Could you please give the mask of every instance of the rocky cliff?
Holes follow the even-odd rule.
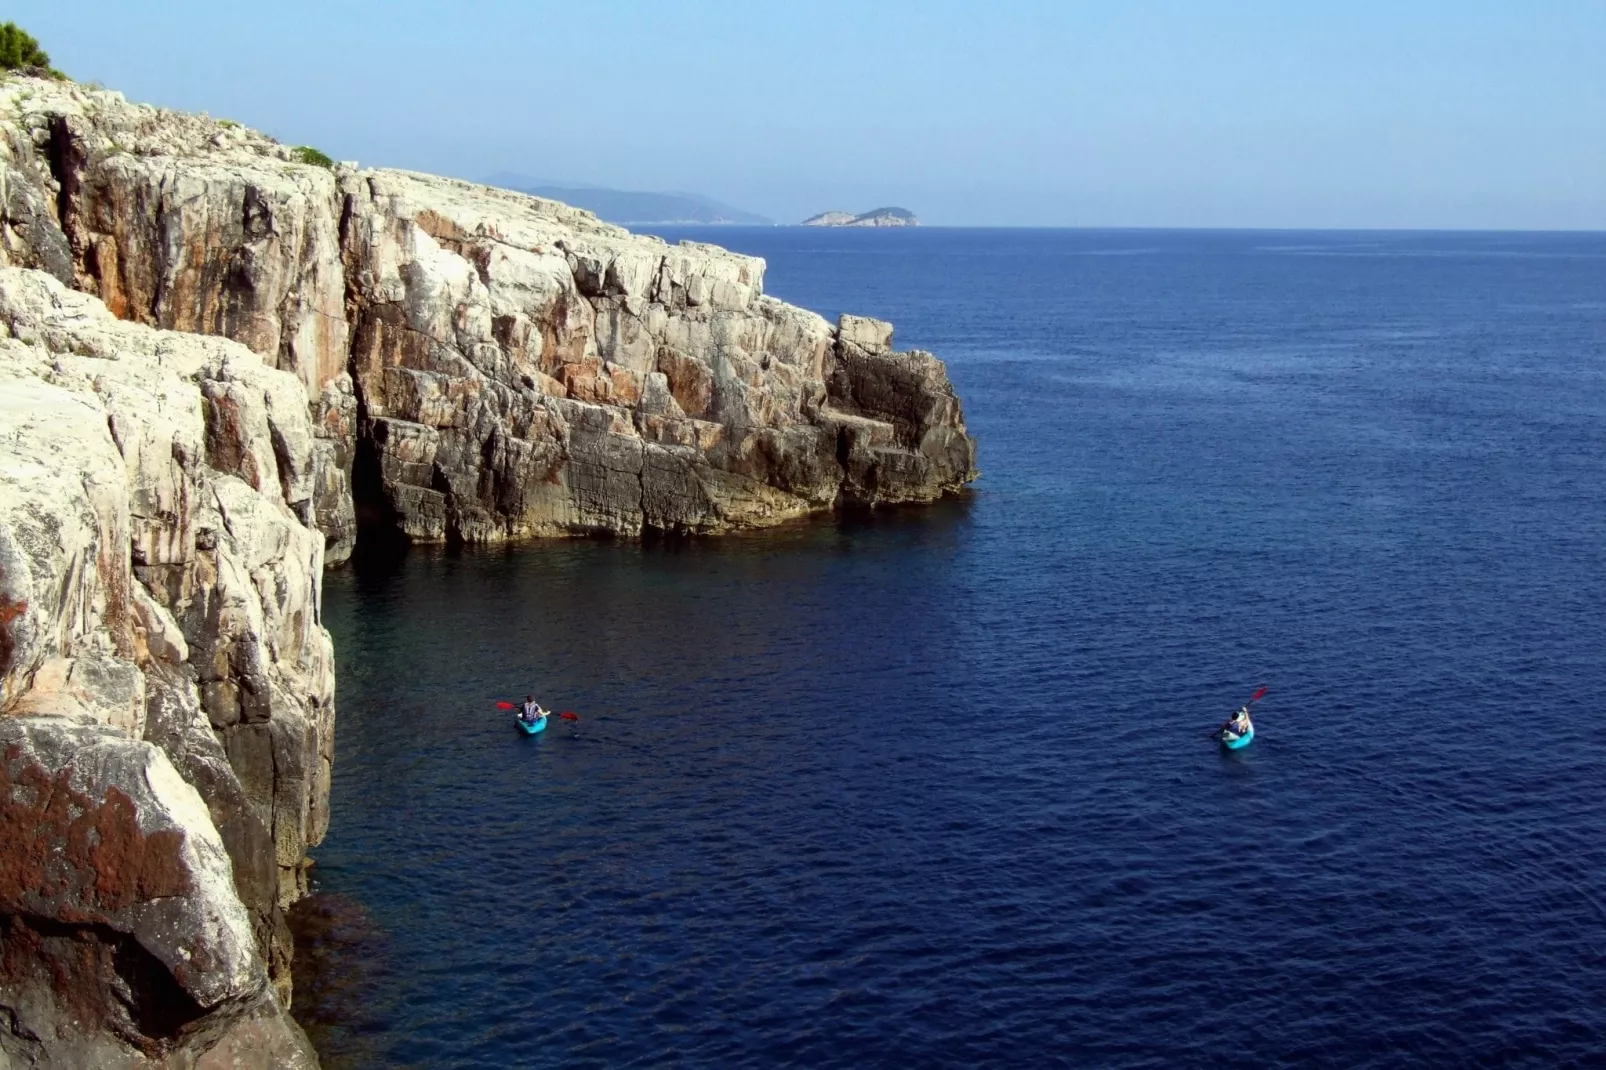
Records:
[[[301,383],[232,341],[161,331],[120,321],[100,302],[38,271],[0,268],[0,728],[0,1065],[85,1066],[186,1065],[199,1050],[221,1066],[234,1051],[262,1050],[248,1065],[308,1065],[312,1056],[283,1011],[290,995],[290,941],[283,910],[303,890],[304,852],[326,829],[333,714],[333,648],[318,618],[325,539],[296,513],[311,495],[316,437]]]
[[[931,501],[975,478],[975,451],[943,364],[925,352],[895,353],[890,324],[845,315],[835,324],[762,294],[764,261],[693,242],[671,247],[552,201],[417,174],[307,164],[299,152],[231,123],[128,103],[119,95],[40,79],[11,78],[0,93],[0,1066],[308,1066],[315,1060],[285,1012],[292,992],[284,908],[304,891],[305,854],[325,830],[333,722],[332,649],[318,617],[322,568],[351,554],[361,525],[423,541],[489,542],[543,535],[727,532],[850,505]]]
[[[571,533],[715,532],[770,524],[847,504],[932,500],[973,479],[975,451],[943,365],[928,354],[892,352],[890,327],[853,318],[833,324],[762,294],[764,261],[694,242],[670,247],[556,202],[431,176],[300,164],[294,151],[242,128],[128,103],[116,94],[21,78],[0,92],[0,115],[9,111],[5,245],[12,263],[39,268],[100,299],[119,317],[166,328],[229,336],[301,380],[313,400],[318,454],[309,520],[327,534],[332,562],[351,552],[356,512],[418,540],[482,542]]]

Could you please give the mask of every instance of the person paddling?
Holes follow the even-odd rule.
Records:
[[[521,708],[521,719],[527,724],[533,725],[539,721],[549,716],[549,712],[545,710],[533,699],[533,695],[527,695],[526,699]]]
[[[1229,732],[1239,737],[1247,735],[1251,728],[1248,705],[1244,705],[1237,710],[1222,726],[1221,730]]]
[[[1250,719],[1250,707],[1265,696],[1269,689],[1263,686],[1252,695],[1250,700],[1233,713],[1225,722],[1210,731],[1210,737],[1216,739],[1228,750],[1237,750],[1248,745],[1254,737],[1255,730]]]

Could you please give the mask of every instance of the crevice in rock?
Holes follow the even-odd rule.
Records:
[[[344,283],[347,330],[346,370],[351,380],[356,409],[353,432],[350,490],[356,527],[355,543],[347,561],[354,566],[366,564],[370,558],[380,562],[393,562],[403,554],[410,542],[403,530],[400,517],[386,491],[378,446],[374,440],[374,424],[359,364],[359,353],[366,340],[364,321],[367,314],[366,302],[356,286],[359,271],[352,261],[353,229],[356,225],[357,194],[347,193],[342,200],[336,238]]]
[[[126,986],[126,991],[116,991],[117,997],[124,1005],[136,1028],[146,1037],[166,1042],[175,1041],[188,1031],[187,1027],[208,1013],[176,981],[165,966],[135,940],[107,929],[107,933],[122,937],[114,943],[113,963],[116,973]]]
[[[23,1025],[15,1009],[10,1006],[0,1004],[0,1023],[11,1036],[35,1046],[41,1042],[38,1035]]]
[[[81,145],[76,145],[66,117],[57,115],[50,118],[45,149],[45,163],[57,185],[56,206],[58,223],[72,242],[68,223],[73,202],[81,182],[79,175],[85,162]],[[73,242],[74,253],[81,252]]]
[[[269,423],[269,435],[275,458],[275,478],[287,504],[300,516],[303,511],[296,507],[302,503],[293,497],[293,491],[296,482],[295,453],[280,424],[270,416]]]
[[[393,557],[409,543],[401,525],[401,520],[385,489],[378,445],[374,441],[373,426],[361,380],[353,374],[354,392],[357,404],[355,445],[351,481],[351,490],[357,530],[356,544],[351,556],[354,560],[360,555],[376,554],[383,558]],[[349,365],[355,371],[355,359]]]
[[[98,1022],[147,1055],[164,1051],[194,1031],[198,1022],[209,1014],[180,984],[166,966],[141,945],[138,940],[103,923],[66,923],[38,916],[0,915],[0,942],[6,949],[0,969],[0,985],[12,990],[31,984],[46,984],[55,992],[58,1002],[84,1024]],[[27,1030],[12,1016],[11,1032],[25,1038]]]
[[[442,494],[444,501],[445,544],[450,548],[460,548],[466,541],[462,528],[462,508],[455,491],[442,465],[438,461],[432,466],[430,485],[430,489]]]
[[[13,1064],[34,1066],[41,1062],[44,1049],[43,1040],[23,1024],[15,1008],[0,1003],[0,1060],[10,1058]]]

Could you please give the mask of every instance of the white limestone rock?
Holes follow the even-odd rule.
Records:
[[[282,1004],[289,994],[289,938],[281,910],[304,889],[304,853],[327,829],[334,686],[332,648],[320,618],[324,539],[306,523],[318,448],[303,387],[293,375],[271,368],[237,342],[155,330],[116,319],[97,299],[69,290],[42,272],[0,267],[0,514],[0,727],[20,718],[69,717],[131,743],[148,736],[207,790],[203,805],[164,803],[204,840],[208,833],[235,856],[239,877],[229,894],[244,917],[255,970],[275,988],[263,998]],[[167,710],[206,711],[201,738]],[[177,775],[168,764],[157,775],[167,796]],[[64,901],[64,917],[81,909]]]
[[[411,539],[478,542],[603,530],[633,535],[650,529],[713,532],[759,526],[853,502],[928,500],[957,490],[975,475],[974,451],[957,404],[926,406],[950,421],[941,450],[927,450],[928,430],[897,420],[871,480],[827,409],[858,414],[885,390],[838,398],[837,348],[877,358],[891,353],[854,319],[847,338],[814,315],[764,296],[764,261],[693,241],[669,246],[555,201],[403,171],[311,168],[259,133],[128,103],[116,95],[30,81],[26,90],[0,90],[0,112],[17,116],[4,140],[14,171],[35,176],[34,205],[58,204],[75,281],[127,319],[232,337],[301,378],[315,409],[313,468],[286,498],[324,533],[329,561],[342,560],[355,540],[353,481],[362,456],[368,505]],[[34,262],[61,258],[37,242],[39,213],[23,205],[0,248],[29,249]],[[660,375],[679,412],[670,411],[647,379]],[[38,167],[45,155],[59,162],[60,183]],[[641,463],[649,446],[664,448],[654,464]],[[609,410],[582,419],[575,404]],[[927,385],[953,394],[944,377]],[[860,360],[860,377],[879,366]]]

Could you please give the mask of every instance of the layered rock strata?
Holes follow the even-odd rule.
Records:
[[[352,553],[362,521],[415,540],[481,542],[564,534],[710,533],[763,526],[842,506],[931,501],[975,478],[975,448],[944,366],[930,354],[894,352],[890,324],[846,315],[834,324],[763,294],[764,261],[709,246],[633,235],[557,202],[406,172],[306,165],[295,151],[235,124],[165,111],[69,84],[18,77],[0,83],[0,1066],[314,1066],[316,1061],[286,1012],[292,992],[285,907],[305,890],[306,851],[326,829],[333,718],[332,652],[320,619],[320,571]]]

